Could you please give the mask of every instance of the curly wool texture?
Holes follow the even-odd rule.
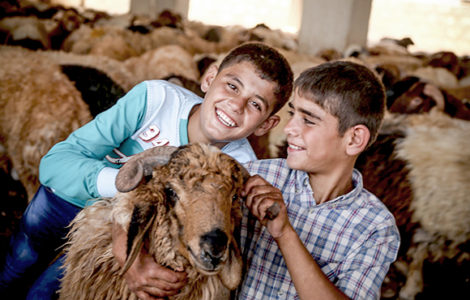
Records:
[[[421,224],[421,227],[431,235],[440,236],[448,240],[452,241],[449,250],[470,239],[470,204],[468,196],[470,192],[470,129],[470,122],[454,119],[436,111],[430,114],[417,115],[410,118],[410,125],[408,129],[407,136],[397,147],[397,155],[408,162],[413,190],[414,199],[410,205],[413,212],[413,219]]]
[[[433,109],[429,114],[412,115],[408,119],[408,126],[406,136],[397,146],[396,151],[397,157],[407,162],[412,190],[413,199],[410,204],[412,222],[418,224],[418,228],[413,232],[412,243],[406,254],[408,261],[406,268],[406,282],[399,294],[401,299],[414,299],[417,294],[423,290],[423,265],[425,260],[436,261],[447,258],[463,261],[469,259],[469,252],[459,246],[468,244],[470,237],[470,204],[468,196],[470,192],[470,187],[468,183],[470,179],[470,125],[468,121],[451,118],[443,113]]]
[[[138,211],[138,222],[146,223],[146,219],[151,219],[150,228],[143,238],[143,243],[148,248],[148,252],[159,264],[175,270],[184,270],[188,275],[188,283],[179,294],[170,299],[218,299],[239,284],[241,276],[241,258],[233,233],[241,218],[239,199],[234,200],[243,186],[243,177],[237,162],[214,147],[194,145],[187,151],[177,152],[167,165],[158,167],[153,171],[153,177],[148,183],[142,183],[129,193],[118,193],[114,198],[101,200],[81,211],[73,222],[66,249],[65,274],[62,282],[60,299],[136,299],[135,295],[128,289],[120,268],[112,253],[112,229],[113,223],[121,225],[126,232]],[[227,233],[229,245],[235,245],[221,270],[216,274],[203,274],[196,265],[189,252],[200,253],[197,248],[202,236],[215,227]],[[163,189],[170,185],[178,196],[178,200],[173,205]]]

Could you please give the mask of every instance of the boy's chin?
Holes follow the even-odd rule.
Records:
[[[286,161],[287,164],[289,168],[294,169],[299,169],[299,166],[300,164],[298,159],[294,159],[296,158],[292,155],[287,154]]]

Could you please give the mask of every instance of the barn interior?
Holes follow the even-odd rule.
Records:
[[[67,137],[73,130],[112,105],[123,95],[139,82],[150,79],[164,79],[183,86],[203,97],[199,80],[209,65],[217,62],[232,48],[247,41],[260,41],[277,48],[288,60],[296,77],[305,69],[328,61],[350,60],[367,66],[380,77],[386,89],[387,101],[387,114],[377,140],[358,160],[356,168],[362,172],[365,187],[379,197],[395,216],[402,240],[398,258],[391,266],[383,284],[381,299],[466,299],[470,293],[470,130],[470,0],[346,0],[319,0],[247,1],[241,6],[242,1],[164,0],[121,0],[117,1],[67,0],[7,0],[0,3],[0,175],[2,179],[0,213],[0,257],[2,261],[8,248],[9,237],[16,228],[23,212],[38,186],[39,160],[54,144]],[[54,89],[47,94],[48,104],[36,103],[42,98],[19,89],[12,80],[15,76],[33,78],[47,77],[49,72],[59,72],[64,86],[76,93],[79,104],[68,102],[54,95]],[[280,110],[281,123],[266,136],[249,138],[259,158],[286,157],[285,138],[282,128],[287,119],[287,111]],[[61,106],[65,112],[72,105],[76,111],[69,119],[58,113],[49,113],[50,105]],[[27,122],[33,114],[40,114],[43,122]],[[19,119],[28,127],[16,128]]]

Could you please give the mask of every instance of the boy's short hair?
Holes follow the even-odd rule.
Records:
[[[315,67],[310,68],[301,73],[294,83],[294,90],[300,95],[315,102],[332,115],[338,118],[339,126],[338,131],[341,137],[349,128],[362,123],[370,130],[370,139],[368,145],[369,146],[376,140],[385,112],[385,89],[380,79],[368,68],[359,64],[347,61],[335,61],[321,64]]]
[[[252,63],[255,67],[260,78],[276,83],[277,87],[274,92],[274,94],[277,99],[271,114],[274,114],[280,110],[289,99],[291,95],[293,87],[293,73],[288,62],[283,55],[273,48],[265,44],[257,42],[249,42],[232,49],[222,61],[219,67],[219,72],[225,68],[236,63],[244,62],[244,61]]]

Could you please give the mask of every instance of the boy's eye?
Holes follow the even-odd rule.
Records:
[[[295,113],[291,110],[288,110],[287,113],[291,118],[294,114]]]
[[[308,125],[312,125],[316,123],[312,121],[311,121],[308,119],[304,118],[304,123]]]
[[[251,105],[255,107],[255,109],[257,109],[259,111],[263,110],[262,109],[261,105],[259,104],[255,101],[251,101],[251,103],[250,101]]]
[[[230,83],[227,83],[227,86],[231,89],[235,91],[236,89],[237,91],[237,87],[234,85]]]

